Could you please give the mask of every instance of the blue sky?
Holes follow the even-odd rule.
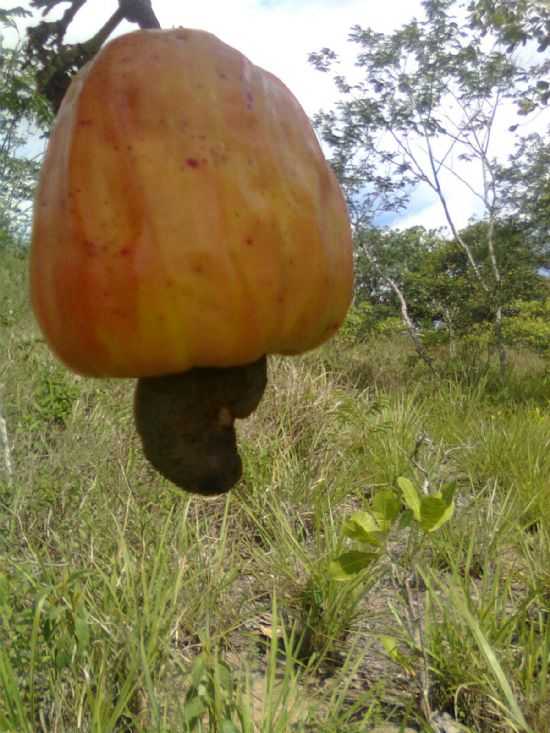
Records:
[[[183,26],[207,29],[243,52],[254,62],[278,75],[295,94],[308,114],[312,115],[320,109],[331,109],[338,97],[330,75],[318,73],[307,61],[309,52],[327,46],[335,50],[341,58],[340,72],[347,76],[354,73],[354,48],[346,39],[353,24],[373,27],[376,31],[389,32],[422,12],[420,0],[276,0],[202,0],[198,2],[182,2],[178,0],[153,0],[153,6],[163,27]],[[437,228],[445,225],[441,206],[431,191],[424,186],[414,192],[407,210],[382,217],[377,223],[404,227],[422,224],[428,228]],[[116,0],[88,0],[72,24],[68,40],[74,42],[88,39],[115,10],[118,4]],[[463,227],[476,212],[475,196],[463,189],[452,176],[446,176],[444,183],[457,225]],[[511,153],[510,138],[506,133],[508,119],[505,114],[500,137],[495,140],[498,149]],[[132,30],[136,27],[123,22],[116,34]],[[548,116],[538,120],[538,130],[550,121]],[[8,3],[30,8],[29,0]],[[472,180],[477,173],[466,169],[462,173]]]

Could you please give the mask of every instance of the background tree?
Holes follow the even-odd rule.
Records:
[[[36,137],[48,127],[51,121],[51,115],[46,102],[36,91],[33,68],[25,64],[22,42],[11,48],[4,46],[0,35],[0,179],[2,183],[0,198],[0,246],[23,243],[28,235],[31,201],[39,166],[37,157],[23,147],[31,134]],[[10,10],[0,10],[0,27],[17,29],[16,21],[29,15],[23,8],[17,7]]]
[[[492,311],[487,305],[485,295],[463,249],[455,240],[444,237],[441,232],[427,231],[421,227],[413,227],[404,231],[382,230],[373,227],[361,229],[357,236],[356,275],[356,303],[369,322],[361,330],[363,334],[385,332],[397,316],[401,315],[410,333],[426,344],[447,343],[450,357],[456,356],[458,340],[474,333],[484,333],[491,327]],[[504,275],[502,296],[505,303],[504,318],[514,317],[527,308],[538,313],[547,295],[546,279],[540,272],[542,259],[539,248],[529,236],[529,231],[520,220],[511,219],[497,221],[494,234],[497,249],[501,252],[501,264]],[[487,222],[479,221],[461,230],[460,234],[471,250],[483,275],[492,270],[487,247]],[[507,326],[508,340],[513,329]],[[370,309],[365,309],[364,302],[370,303]]]
[[[519,57],[510,53],[500,38],[489,38],[486,26],[465,23],[465,14],[470,6],[459,0],[423,0],[424,19],[412,21],[388,36],[354,25],[349,39],[358,46],[357,65],[362,72],[361,81],[350,83],[338,75],[334,78],[342,96],[334,111],[318,113],[316,121],[321,135],[332,151],[335,168],[345,188],[357,232],[371,221],[377,208],[395,209],[405,203],[414,185],[422,184],[430,188],[439,200],[453,240],[463,251],[493,324],[493,336],[503,370],[506,364],[502,324],[505,290],[502,252],[495,235],[498,220],[505,208],[503,179],[499,175],[494,140],[500,117],[510,114],[510,102],[516,102],[529,92],[532,82]],[[483,266],[467,238],[463,236],[457,224],[457,214],[463,203],[450,198],[445,184],[453,177],[477,203],[486,225],[483,234],[488,267]],[[321,71],[328,71],[337,60],[334,52],[325,49],[311,55],[310,59]],[[524,116],[531,111],[524,106],[519,110]]]
[[[485,331],[491,326],[493,311],[477,278],[473,272],[463,248],[454,240],[440,240],[438,246],[426,253],[404,279],[403,288],[412,305],[411,312],[424,326],[430,340],[444,332],[451,356],[455,356],[457,340],[480,330]],[[544,279],[539,272],[540,259],[536,250],[528,244],[526,230],[520,223],[510,220],[497,222],[493,234],[496,249],[500,253],[500,264],[503,275],[501,297],[504,304],[504,320],[512,313],[511,304],[519,300],[543,300],[545,296]],[[460,234],[471,250],[483,276],[490,276],[492,267],[487,246],[487,222],[481,221],[462,229]]]
[[[402,320],[418,354],[430,369],[434,371],[433,361],[425,348],[420,335],[419,320],[411,311],[409,298],[406,293],[405,282],[409,274],[417,268],[420,261],[435,245],[435,234],[428,232],[421,227],[415,227],[402,232],[389,230],[380,230],[373,227],[361,226],[356,233],[357,252],[356,281],[356,291],[359,299],[367,299],[376,306],[371,316],[373,326],[398,312]]]
[[[550,9],[547,0],[516,0],[512,3],[507,0],[472,0],[468,5],[469,19],[472,27],[479,28],[485,33],[490,32],[498,35],[500,42],[506,45],[509,51],[513,51],[519,46],[524,46],[531,41],[537,42],[539,51],[544,52],[550,44]]]
[[[538,258],[538,266],[550,271],[550,140],[537,133],[532,133],[519,141],[509,163],[501,167],[498,172],[504,210],[507,216],[523,225],[528,243]]]
[[[535,46],[540,54],[545,54],[544,58],[526,62],[523,74],[523,88],[516,98],[520,112],[527,113],[537,107],[545,107],[550,99],[550,84],[548,80],[550,73],[550,60],[545,53],[550,45],[550,7],[547,0],[483,0],[473,0],[468,6],[470,26],[485,36],[490,35],[496,36],[499,42],[510,53]]]

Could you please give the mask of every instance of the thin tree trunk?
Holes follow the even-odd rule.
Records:
[[[500,271],[497,260],[494,239],[494,231],[495,219],[492,211],[489,219],[488,234],[487,239],[489,255],[495,283],[495,294],[497,301],[497,305],[495,313],[494,326],[495,345],[498,353],[501,377],[506,373],[508,365],[507,353],[505,348],[502,327],[502,311],[501,298],[502,280]]]
[[[382,276],[394,291],[400,301],[401,316],[410,337],[420,358],[421,358],[435,376],[438,376],[432,360],[419,337],[417,329],[409,315],[407,303],[403,293],[395,281],[389,276],[382,274]]]
[[[417,329],[410,316],[405,296],[396,282],[388,275],[383,270],[379,264],[375,256],[369,249],[367,244],[363,241],[362,249],[370,262],[376,270],[381,278],[390,286],[396,295],[400,303],[401,317],[403,322],[419,356],[435,376],[438,376],[433,361],[423,345],[417,331]]]
[[[4,466],[8,485],[11,485],[13,480],[13,467],[12,460],[6,421],[3,415],[2,406],[0,401],[0,450],[3,454]]]

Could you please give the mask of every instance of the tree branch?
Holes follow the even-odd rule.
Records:
[[[42,58],[46,57],[46,62],[43,69],[37,73],[37,82],[39,90],[50,102],[55,113],[57,113],[74,73],[84,66],[99,50],[118,25],[125,17],[119,8],[97,33],[85,43],[80,44],[62,45],[56,50],[50,51],[42,50]],[[31,39],[30,43],[33,44],[33,36],[29,33]]]
[[[375,255],[371,250],[366,242],[362,242],[362,249],[366,256],[380,276],[394,292],[399,300],[402,320],[413,343],[417,353],[434,375],[438,376],[437,372],[432,359],[428,353],[422,342],[415,325],[410,316],[406,299],[403,292],[395,280],[388,274],[384,270],[380,265]]]
[[[151,0],[119,0],[119,7],[125,18],[130,22],[136,23],[143,29],[160,29],[161,26],[155,14],[151,4]]]
[[[27,53],[29,58],[36,57],[43,68],[37,73],[38,90],[49,100],[54,112],[57,112],[73,75],[96,54],[118,25],[124,19],[137,24],[143,29],[156,29],[161,27],[151,5],[151,0],[119,0],[119,7],[94,36],[84,43],[63,45],[62,41],[73,18],[87,0],[72,0],[71,7],[67,9],[60,20],[53,22],[42,22],[35,27],[28,29]],[[58,2],[49,2],[43,12],[47,14]]]

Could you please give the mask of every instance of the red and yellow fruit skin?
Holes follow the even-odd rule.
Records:
[[[30,262],[32,303],[37,319],[53,351],[75,372],[95,376],[138,377],[181,372],[196,366],[234,366],[252,362],[267,353],[295,354],[315,347],[333,335],[345,317],[352,295],[352,241],[346,205],[333,172],[327,164],[305,112],[283,83],[211,34],[197,30],[178,29],[166,31],[148,30],[123,35],[108,43],[74,79],[60,109],[48,147],[36,198]]]

